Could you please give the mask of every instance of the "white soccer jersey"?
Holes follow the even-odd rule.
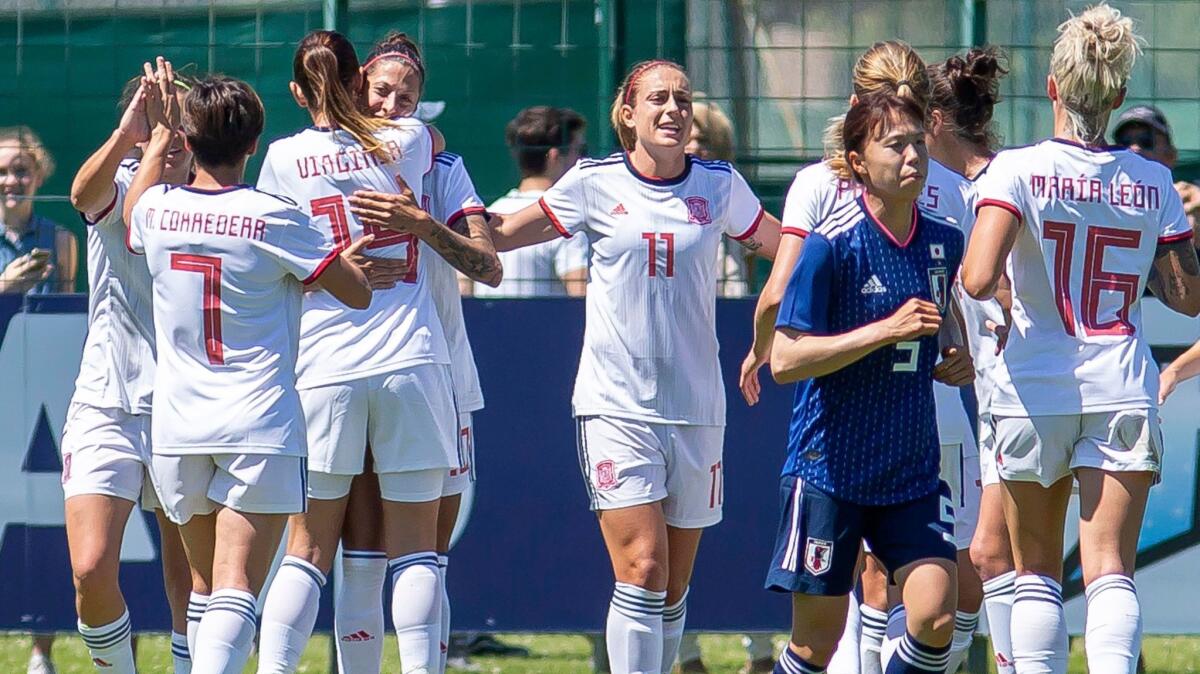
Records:
[[[421,259],[426,260],[429,286],[449,347],[456,405],[460,413],[477,411],[484,407],[484,401],[471,345],[466,331],[456,269],[423,241]],[[486,215],[486,211],[477,194],[461,157],[453,153],[443,152],[435,156],[433,169],[424,177],[423,206],[434,218],[450,226],[459,219],[471,215]]]
[[[125,246],[126,228],[122,215],[125,195],[137,169],[137,161],[130,159],[122,162],[114,178],[114,196],[112,202],[99,214],[82,215],[87,227],[87,261],[89,282],[88,333],[72,400],[101,408],[116,408],[132,414],[146,414],[151,410],[154,377],[153,320],[150,274],[143,259],[132,254]]]
[[[821,223],[838,219],[862,217],[855,200],[863,189],[858,183],[838,177],[823,161],[802,168],[796,175],[786,197],[781,232],[803,238]],[[972,219],[970,203],[974,187],[969,180],[930,158],[925,188],[918,200],[918,207],[936,217],[967,230]],[[972,432],[973,423],[964,409],[958,388],[935,382],[934,388],[939,438],[942,444],[961,444]]]
[[[421,261],[418,237],[386,230],[366,231],[351,212],[347,198],[357,189],[396,192],[395,175],[402,177],[419,200],[422,190],[422,178],[432,165],[432,140],[427,127],[415,119],[401,119],[378,135],[398,161],[384,164],[363,149],[347,132],[311,127],[270,144],[258,182],[259,189],[292,199],[324,230],[338,249],[368,233],[377,237],[363,252],[373,256],[404,259],[410,263],[409,275],[392,288],[375,292],[369,309],[353,311],[322,290],[305,294],[297,375],[300,389],[355,380],[425,363],[449,364],[450,360],[443,331],[428,286],[426,267]]]
[[[158,356],[153,413],[153,451],[157,454],[268,454],[304,456],[307,450],[295,372],[303,282],[314,281],[336,256],[324,233],[289,202],[244,185],[216,191],[160,185],[149,189],[134,207],[130,229],[129,250],[144,254],[152,277]]]
[[[700,160],[689,155],[683,175],[666,181],[639,175],[623,153],[598,160],[582,159],[539,200],[541,207],[564,237],[587,236],[591,251],[583,350],[573,396],[574,415],[606,415],[659,423],[718,425],[725,424],[725,393],[720,371],[715,325],[716,270],[713,262],[724,233],[740,240],[752,236],[763,216],[762,207],[742,176],[726,162]]]
[[[1191,230],[1168,168],[1123,149],[1092,149],[1055,139],[1000,152],[977,183],[977,208],[993,205],[1011,211],[1022,223],[1006,266],[1013,290],[1012,330],[997,367],[992,412],[1008,416],[1066,415],[1155,407],[1158,388],[1158,370],[1141,330],[1140,303],[1157,245],[1191,238]]]
[[[474,295],[480,297],[534,297],[567,296],[566,286],[560,279],[567,273],[586,268],[588,263],[588,248],[586,237],[571,237],[547,242],[510,251],[501,251],[499,256],[504,272],[504,277],[500,285],[494,288],[481,283],[474,284]],[[540,190],[521,191],[514,188],[488,207],[488,211],[500,215],[509,215],[537,202],[544,192]]]

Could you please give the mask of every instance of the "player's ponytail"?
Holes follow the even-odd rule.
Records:
[[[680,65],[672,61],[663,59],[655,59],[641,62],[633,66],[618,88],[610,110],[610,121],[622,148],[626,151],[633,151],[637,139],[636,130],[625,125],[622,120],[621,113],[625,106],[635,107],[640,82],[649,71],[659,67],[668,67],[673,68],[686,75],[686,70]]]
[[[1078,140],[1085,143],[1101,143],[1114,103],[1123,91],[1143,41],[1134,31],[1133,21],[1111,6],[1102,3],[1088,8],[1081,15],[1071,17],[1058,26],[1059,35],[1055,42],[1050,64],[1050,73],[1054,80],[1059,100],[1066,112],[1068,131]]]
[[[941,112],[943,123],[958,137],[969,143],[982,148],[994,149],[1000,143],[992,128],[993,107],[999,100],[999,80],[1008,73],[1006,55],[996,47],[971,48],[965,55],[954,55],[942,62],[929,66],[928,72],[932,87],[931,107]]]
[[[901,41],[892,40],[874,43],[856,62],[853,75],[853,94],[860,99],[872,94],[885,93],[912,100],[923,109],[929,105],[931,89],[925,63],[912,47]],[[825,161],[828,167],[841,178],[850,180],[853,176],[845,162],[842,124],[845,116],[838,116],[831,119],[824,136]]]
[[[394,161],[375,133],[389,126],[387,121],[368,116],[359,106],[362,79],[359,63],[352,44],[339,32],[319,30],[308,34],[301,42],[295,54],[293,64],[293,77],[311,110],[324,116],[329,124],[350,134],[366,150],[382,161]]]

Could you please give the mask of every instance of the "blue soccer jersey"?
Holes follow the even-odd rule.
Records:
[[[886,505],[906,502],[931,494],[939,485],[940,450],[935,417],[932,371],[939,356],[937,336],[929,336],[881,348],[841,370],[798,383],[789,435],[789,454],[783,475],[799,476],[812,485],[840,499],[866,505]],[[815,335],[836,335],[884,319],[914,297],[934,302],[945,313],[965,243],[960,229],[914,210],[914,225],[906,242],[897,242],[869,212],[860,196],[857,206],[818,226],[806,240],[778,314],[777,326]]]

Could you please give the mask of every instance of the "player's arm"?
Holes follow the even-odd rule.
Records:
[[[563,236],[539,202],[534,203],[513,214],[503,215],[496,215],[493,225],[492,238],[497,251],[509,251],[553,240]]]
[[[358,189],[349,199],[351,210],[364,226],[374,226],[389,230],[413,234],[429,245],[453,266],[471,278],[490,285],[498,285],[502,273],[500,262],[485,222],[478,215],[473,227],[468,220],[469,236],[462,235],[437,220],[420,207],[411,189],[397,175],[400,191],[392,194]]]
[[[742,363],[739,386],[744,398],[749,405],[757,404],[761,389],[757,371],[768,362],[778,314],[788,283],[800,255],[803,238],[795,235],[787,235],[780,238],[769,276],[758,298],[755,309],[753,339],[750,351]]]
[[[168,152],[177,131],[180,113],[175,93],[174,74],[171,64],[158,56],[156,70],[152,70],[150,64],[144,64],[145,75],[141,78],[146,118],[150,131],[150,139],[146,146],[138,169],[128,189],[123,205],[123,218],[126,223],[130,222],[133,209],[144,192],[151,187],[162,182]]]
[[[779,220],[774,216],[764,211],[761,219],[750,235],[740,239],[734,239],[749,252],[769,260],[775,259],[780,245],[780,233],[781,225]]]
[[[84,162],[73,179],[70,192],[70,200],[73,208],[86,216],[98,215],[111,204],[116,196],[114,178],[122,160],[140,143],[148,140],[150,131],[145,116],[143,86],[139,87],[124,112],[116,130],[111,134],[107,141]]]
[[[1200,343],[1199,341],[1177,358],[1167,367],[1163,369],[1160,375],[1158,402],[1160,406],[1179,384],[1200,374]]]
[[[1185,240],[1159,244],[1156,248],[1153,262],[1146,285],[1159,300],[1175,311],[1194,317],[1200,314],[1200,265],[1191,237]]]
[[[983,300],[992,298],[996,293],[1004,274],[1006,261],[1013,246],[1021,223],[1015,212],[1004,207],[984,203],[978,210],[976,221],[963,261],[961,271],[964,290],[974,299]]]
[[[844,333],[833,335],[805,334],[793,328],[781,326],[777,329],[771,353],[771,369],[775,380],[780,384],[828,375],[854,363],[878,349],[898,343],[937,333],[942,323],[940,312],[933,303],[916,298],[911,298],[891,316]]]
[[[374,237],[368,234],[354,242],[339,254],[333,257],[328,266],[315,278],[315,283],[328,292],[345,305],[353,309],[365,309],[369,307],[372,295],[372,288],[363,270],[353,262],[354,256],[358,254],[359,250],[372,241]]]
[[[933,369],[933,379],[951,386],[961,387],[973,383],[975,376],[973,361],[967,347],[965,323],[957,297],[952,294],[947,316],[938,332],[939,347],[942,359]]]

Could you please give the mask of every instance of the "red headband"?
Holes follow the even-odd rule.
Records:
[[[643,64],[635,69],[630,75],[626,87],[624,98],[624,104],[629,104],[636,84],[639,78],[646,72],[654,67],[666,65],[679,68],[679,66],[673,62],[665,59],[654,59]]]
[[[363,67],[364,71],[368,70],[372,65],[383,59],[396,59],[405,62],[418,71],[423,81],[425,74],[424,68],[419,57],[409,49],[403,48],[399,48],[378,54],[369,59]]]

